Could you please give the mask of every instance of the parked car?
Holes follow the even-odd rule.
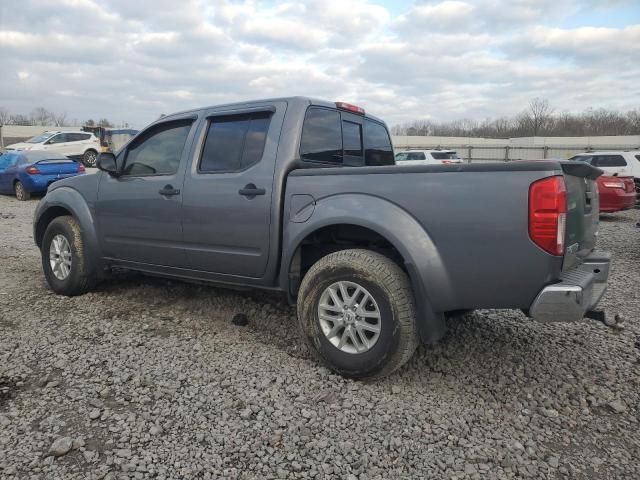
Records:
[[[600,151],[583,153],[573,156],[568,160],[577,161],[584,161],[604,171],[605,174],[619,176],[630,176],[634,178],[637,197],[640,201],[640,150],[631,150],[629,151]]]
[[[54,151],[71,158],[81,159],[85,166],[90,167],[95,167],[97,156],[101,149],[100,141],[93,133],[79,130],[77,131],[47,131],[24,142],[13,144],[6,147],[6,151]]]
[[[399,164],[413,164],[417,165],[422,164],[450,164],[463,163],[462,159],[454,150],[408,150],[399,152],[395,156],[395,162]]]
[[[634,182],[634,178],[629,176],[624,177],[620,176],[603,176],[598,177],[598,187],[600,198],[600,213],[611,213],[632,208],[636,202],[636,194]]]
[[[18,200],[28,200],[33,193],[44,193],[52,183],[58,180],[79,175],[85,173],[85,166],[56,152],[34,151],[10,151],[0,155],[0,193],[9,194],[14,194]]]
[[[171,278],[283,291],[297,307],[300,329],[311,350],[333,370],[349,377],[382,376],[393,371],[409,360],[419,340],[433,343],[444,335],[448,312],[479,308],[519,308],[540,321],[578,321],[597,304],[606,289],[610,255],[594,250],[599,223],[596,178],[602,172],[584,163],[560,161],[448,165],[395,165],[391,140],[385,123],[356,106],[294,97],[201,108],[166,116],[151,124],[117,154],[102,153],[98,159],[98,174],[56,182],[39,204],[34,215],[34,239],[41,252],[44,275],[51,290],[61,295],[78,295],[90,290],[109,268],[123,268]]]

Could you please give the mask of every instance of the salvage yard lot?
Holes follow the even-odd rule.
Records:
[[[285,305],[277,294],[239,292],[130,275],[103,283],[95,292],[76,298],[57,297],[45,289],[38,252],[32,241],[31,220],[37,201],[23,202],[2,195],[0,202],[0,478],[275,478],[385,479],[390,478],[640,478],[640,235],[638,210],[607,216],[602,219],[599,247],[614,254],[609,290],[601,305],[624,320],[615,328],[589,320],[572,324],[539,324],[516,312],[481,311],[449,322],[450,331],[437,347],[421,347],[408,365],[387,379],[370,383],[345,380],[315,363],[298,340],[294,308]],[[70,437],[74,447],[60,458],[48,455],[51,444],[60,437]],[[247,313],[248,327],[231,325],[235,313]]]

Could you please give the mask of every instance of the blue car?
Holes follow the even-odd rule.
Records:
[[[57,153],[48,151],[11,151],[0,155],[0,193],[9,194],[15,194],[18,200],[29,200],[32,193],[42,193],[46,192],[50,184],[57,180],[85,173],[85,168],[82,164]]]

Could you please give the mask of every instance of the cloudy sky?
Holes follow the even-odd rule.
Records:
[[[301,95],[355,102],[393,124],[414,119],[486,118],[520,112],[531,97],[547,97],[557,111],[581,111],[587,107],[623,109],[640,108],[640,0],[458,0],[434,1],[379,0],[243,1],[207,0],[0,0],[0,106],[16,113],[28,113],[39,105],[81,120],[103,117],[141,127],[163,113],[239,100],[275,96]]]

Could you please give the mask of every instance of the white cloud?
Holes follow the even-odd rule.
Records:
[[[451,119],[464,117],[477,118],[512,114],[523,108],[530,97],[547,97],[558,109],[580,110],[589,106],[628,109],[640,106],[640,89],[636,86],[640,73],[640,25],[562,28],[563,21],[581,12],[634,5],[631,0],[611,6],[601,0],[468,0],[420,1],[395,17],[375,0],[311,0],[304,2],[269,0],[228,1],[176,0],[26,0],[9,5],[4,1],[0,6],[0,48],[4,65],[0,73],[1,105],[20,114],[41,105],[82,119],[104,117],[141,126],[164,113],[210,104],[270,96],[303,95],[361,103],[366,109],[392,123],[419,118]]]

